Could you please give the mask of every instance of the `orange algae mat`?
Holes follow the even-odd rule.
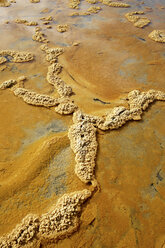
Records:
[[[161,3],[124,1],[121,7],[118,1],[110,5],[110,1],[82,1],[31,1],[24,3],[19,0],[6,4],[0,3],[1,22],[0,27],[2,36],[0,52],[0,71],[1,75],[0,88],[1,107],[0,114],[0,180],[0,247],[99,247],[132,247],[164,247],[165,241],[164,197],[165,191],[164,180],[165,174],[164,141],[165,85],[164,22],[165,12]],[[151,22],[143,28],[137,28],[125,18],[125,14],[143,10],[144,18],[148,18]],[[61,32],[57,30],[58,25],[68,28]],[[37,26],[28,26],[23,23],[37,23]],[[86,15],[91,6],[94,11]],[[23,21],[14,22],[18,18]],[[76,6],[75,10],[69,6]],[[46,27],[51,24],[51,29]],[[44,24],[43,20],[49,22]]]

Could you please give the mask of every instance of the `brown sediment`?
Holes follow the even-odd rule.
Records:
[[[69,0],[69,7],[73,9],[77,9],[80,7],[78,7],[80,3],[80,0]]]
[[[0,50],[0,56],[11,56],[13,58],[12,61],[12,62],[19,63],[32,61],[34,59],[34,55],[32,53],[26,52],[22,52],[10,50]]]
[[[154,30],[147,36],[154,41],[158,42],[163,43],[165,42],[165,30]]]
[[[40,31],[41,29],[42,28],[37,29],[36,27],[35,33],[32,37],[33,40],[39,42],[44,43],[48,43],[49,42],[47,38],[46,40],[45,34]]]
[[[68,136],[70,140],[71,144],[71,147],[76,155],[75,158],[76,163],[75,170],[76,175],[77,175],[82,182],[86,183],[91,182],[95,182],[94,170],[95,168],[95,162],[97,150],[96,132],[96,128],[89,122],[85,119],[73,118],[74,123],[69,129]]]
[[[47,25],[50,24],[50,21],[45,21],[44,20],[43,25]]]
[[[135,27],[142,28],[146,26],[151,22],[148,18],[139,16],[140,15],[144,14],[144,12],[142,11],[135,11],[125,14],[125,16],[128,20],[129,21],[133,23]]]
[[[91,13],[98,13],[102,8],[98,6],[91,6],[87,11]]]
[[[69,29],[69,25],[68,24],[65,24],[61,25],[57,25],[56,30],[57,28],[57,31],[62,33],[67,31]]]
[[[0,84],[0,89],[3,89],[1,90],[8,88],[9,88],[15,84],[17,83],[16,80],[11,79],[9,80],[8,80]]]
[[[9,7],[11,4],[9,1],[5,0],[1,0],[0,3],[0,7]]]
[[[77,230],[80,223],[79,218],[81,211],[81,206],[91,195],[91,191],[84,189],[86,190],[78,191],[69,194],[65,194],[59,199],[54,207],[52,207],[50,211],[40,216],[32,214],[27,215],[22,221],[21,223],[16,226],[12,232],[5,236],[1,237],[0,242],[0,248],[10,248],[14,247],[18,248],[26,245],[30,242],[33,242],[35,238],[40,240],[40,243],[47,241],[51,242],[51,241],[55,242],[66,237],[70,235]]]
[[[13,88],[13,91],[14,95],[19,97],[23,99],[26,103],[33,105],[38,106],[50,107],[55,106],[59,104],[59,99],[54,98],[50,96],[42,94],[39,94],[35,92],[22,88]]]
[[[38,24],[38,22],[32,21],[30,21],[30,22],[24,19],[17,19],[16,18],[15,23],[20,24],[25,24],[27,26],[37,26]]]
[[[5,63],[7,60],[5,57],[0,57],[0,65]]]

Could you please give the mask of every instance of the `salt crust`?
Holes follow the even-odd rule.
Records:
[[[73,192],[69,194],[65,194],[57,201],[56,205],[52,207],[50,211],[40,216],[32,214],[27,215],[22,221],[22,222],[15,227],[12,232],[5,236],[1,237],[0,242],[0,248],[17,248],[22,247],[31,242],[36,238],[41,240],[57,241],[60,239],[70,235],[77,230],[80,223],[79,219],[79,215],[81,211],[81,206],[91,195],[91,191],[84,189],[85,190]]]
[[[154,41],[162,43],[165,43],[165,30],[154,30],[147,36]]]
[[[135,27],[142,28],[146,26],[151,22],[148,18],[139,16],[139,15],[143,15],[145,13],[142,11],[132,11],[134,12],[126,13],[125,16],[128,20],[129,21],[133,23]]]
[[[16,80],[15,80],[9,79],[11,80],[8,80],[0,84],[0,89],[3,90],[12,86],[15,84],[16,84]]]
[[[113,2],[110,0],[100,0],[101,3],[102,1],[102,3],[111,7],[119,7],[126,8],[130,7],[130,5],[126,3],[118,2]]]
[[[150,90],[147,92],[141,92],[138,90],[134,90],[129,93],[127,99],[129,108],[126,108],[123,106],[116,107],[110,111],[107,115],[101,117],[90,115],[85,114],[79,110],[73,114],[73,120],[74,124],[70,127],[68,135],[71,143],[71,147],[76,155],[75,159],[76,163],[75,172],[81,181],[86,183],[91,182],[91,183],[95,180],[94,175],[95,161],[97,150],[96,131],[96,127],[104,131],[109,130],[117,129],[124,125],[127,121],[134,120],[140,120],[144,110],[145,111],[148,108],[149,104],[157,100],[165,101],[165,93],[160,91]]]
[[[69,0],[69,7],[73,9],[78,9],[79,3],[80,5],[80,0]]]
[[[63,24],[61,25],[57,25],[57,27],[56,27],[58,32],[61,32],[62,33],[67,31],[69,27],[69,25],[67,24]]]
[[[30,21],[30,22],[24,19],[17,19],[16,18],[15,23],[20,24],[25,24],[27,26],[37,26],[38,24],[38,22],[32,21]]]
[[[26,52],[20,52],[12,50],[0,50],[0,56],[11,56],[13,58],[12,61],[12,62],[19,63],[32,61],[34,59],[34,55],[32,53]]]

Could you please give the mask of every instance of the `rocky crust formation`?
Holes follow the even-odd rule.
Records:
[[[57,25],[57,31],[62,33],[67,31],[69,27],[69,25],[68,24],[65,24],[61,25]]]
[[[87,11],[90,13],[94,13],[94,14],[98,13],[101,9],[101,7],[97,6],[98,7],[94,6],[91,6]]]
[[[118,2],[111,2],[111,0],[100,0],[101,3],[102,1],[102,3],[111,7],[119,7],[126,8],[130,7],[130,5],[126,3]]]
[[[8,80],[0,84],[0,89],[2,90],[10,87],[14,85],[15,83],[16,85],[16,80],[9,79],[11,80]]]
[[[12,62],[19,63],[32,61],[34,59],[34,55],[32,53],[26,52],[21,52],[10,50],[1,50],[0,52],[0,56],[11,56],[13,58],[12,61]]]
[[[39,94],[35,92],[22,88],[14,88],[13,91],[14,95],[19,97],[23,99],[24,101],[25,102],[32,105],[39,106],[50,107],[55,106],[59,104],[59,99],[54,98],[50,96],[42,94]]]
[[[80,0],[69,0],[69,7],[73,9],[77,9],[80,7],[78,7],[80,3]]]
[[[0,57],[0,65],[6,62],[8,60],[4,57]]]
[[[139,16],[139,15],[143,15],[145,13],[142,11],[135,11],[125,14],[125,16],[127,19],[129,21],[134,24],[135,27],[142,28],[146,26],[151,22],[148,18]]]
[[[76,155],[75,158],[76,163],[75,170],[76,175],[79,177],[82,182],[86,183],[95,181],[94,174],[95,164],[95,160],[97,151],[96,130],[92,123],[89,122],[85,119],[73,118],[74,122],[74,123],[69,129],[68,136],[70,140],[71,144],[71,147]]]
[[[41,1],[39,0],[30,0],[31,3],[39,3]]]
[[[44,43],[48,43],[49,42],[47,38],[46,40],[45,34],[40,31],[40,27],[39,29],[37,29],[36,28],[35,33],[32,37],[33,40],[39,42]]]
[[[12,247],[18,248],[26,246],[30,242],[31,242],[36,238],[42,241],[43,240],[56,241],[60,239],[70,235],[77,230],[80,222],[79,219],[79,215],[81,211],[81,205],[91,196],[91,192],[85,189],[85,190],[73,192],[73,193],[63,195],[57,202],[55,206],[48,212],[40,216],[30,214],[25,217],[20,224],[17,225],[12,232],[5,236],[0,239],[0,248],[14,248]]]
[[[165,43],[165,30],[154,30],[147,36],[154,41],[162,43]]]
[[[20,24],[25,24],[27,26],[37,26],[38,24],[38,23],[34,21],[30,21],[30,22],[24,19],[17,19],[16,18],[15,23]]]
[[[74,104],[74,101],[72,101],[68,98],[66,97],[62,97],[64,98],[60,98],[59,102],[61,103],[56,107],[55,106],[55,111],[60,114],[62,115],[63,114],[68,115],[66,114],[71,114],[76,111],[78,107]]]

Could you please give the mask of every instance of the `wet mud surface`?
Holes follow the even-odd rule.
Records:
[[[57,98],[58,94],[46,78],[49,64],[40,48],[41,43],[35,41],[31,38],[35,33],[36,27],[15,23],[15,18],[24,19],[30,22],[39,22],[37,27],[41,27],[50,47],[57,47],[64,48],[64,53],[59,56],[58,61],[63,67],[59,77],[72,87],[74,93],[71,98],[79,108],[86,113],[99,116],[106,114],[110,109],[121,105],[127,107],[126,100],[128,93],[133,90],[147,91],[151,89],[165,91],[165,55],[164,48],[165,44],[154,41],[147,36],[154,30],[164,30],[165,5],[163,0],[155,1],[133,1],[129,0],[124,2],[130,4],[130,8],[114,8],[100,2],[91,5],[88,1],[81,1],[76,10],[69,7],[69,1],[50,1],[42,0],[37,3],[26,1],[17,0],[8,7],[0,7],[0,25],[1,41],[0,50],[26,51],[34,54],[34,60],[23,63],[14,63],[11,56],[5,56],[6,61],[0,65],[1,83],[10,79],[16,80],[23,75],[27,77],[25,81],[18,83],[20,87]],[[165,109],[164,102],[154,102],[144,113],[140,121],[129,122],[124,126],[116,130],[104,131],[97,129],[96,137],[98,144],[96,159],[95,176],[99,185],[99,190],[95,190],[91,198],[84,203],[78,230],[69,237],[55,242],[36,243],[33,247],[64,248],[130,248],[163,248],[165,244],[165,220],[164,216],[165,200]],[[61,115],[55,112],[54,107],[47,108],[29,105],[13,94],[12,89],[0,90],[0,236],[8,234],[27,214],[34,214],[41,215],[48,212],[61,196],[65,194],[92,188],[90,184],[85,185],[75,174],[75,155],[70,146],[68,131],[73,122],[72,115]],[[125,14],[133,11],[145,11],[145,16],[152,22],[143,28],[137,28],[125,18]],[[91,6],[101,7],[98,13],[84,14]],[[58,32],[57,25],[68,25],[66,32]],[[40,18],[52,16],[50,23],[44,24]],[[70,16],[74,12],[83,14]],[[46,28],[49,24],[53,28]]]

